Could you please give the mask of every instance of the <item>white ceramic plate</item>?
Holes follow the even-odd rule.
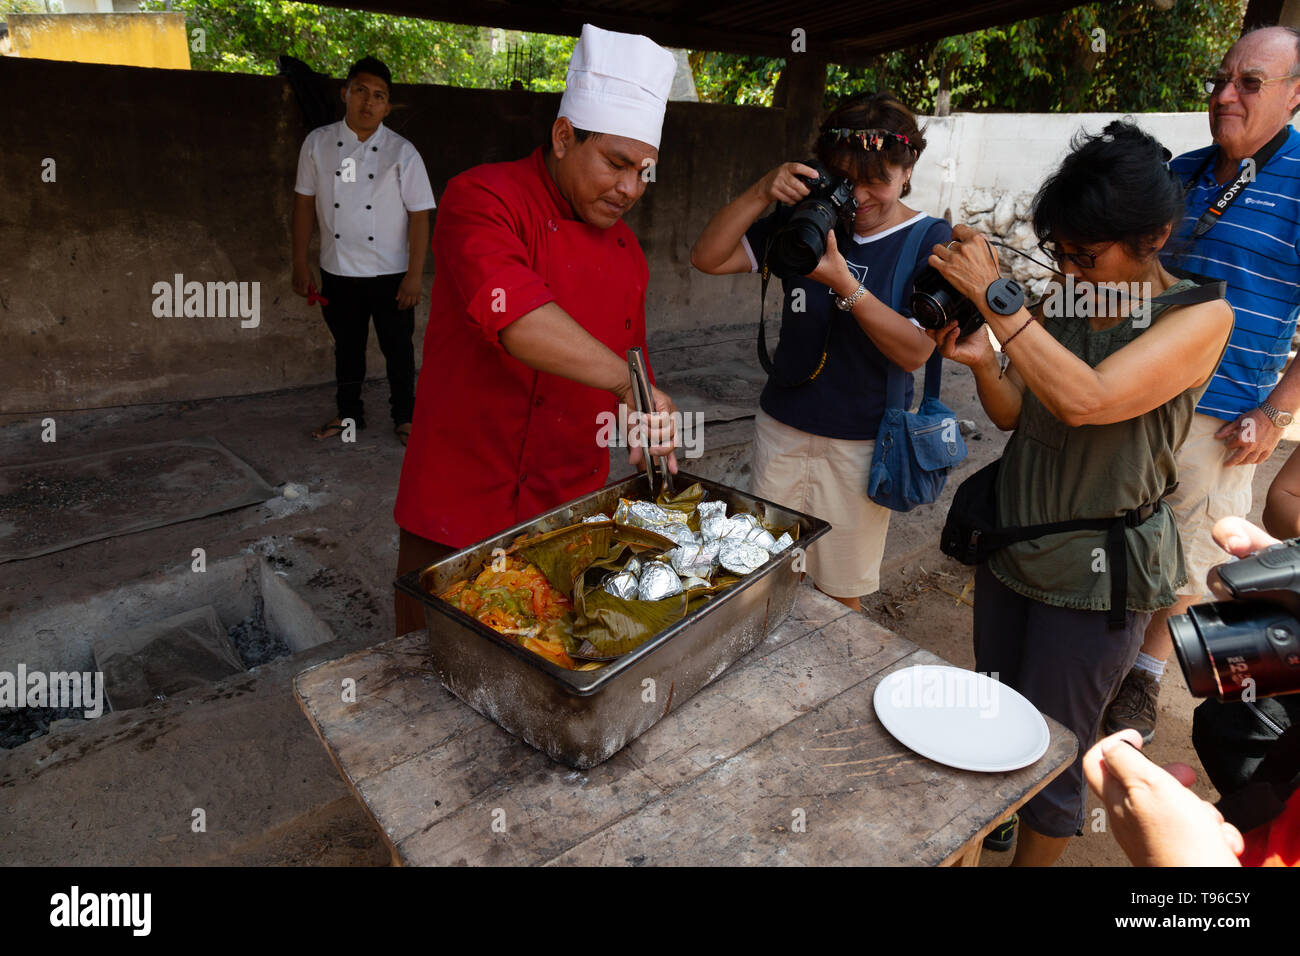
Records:
[[[898,741],[926,758],[959,769],[984,772],[1005,772],[1028,766],[1044,755],[1051,737],[1044,717],[1023,695],[1006,685],[972,671],[941,665],[920,665],[899,670],[880,680],[872,701],[881,723]]]

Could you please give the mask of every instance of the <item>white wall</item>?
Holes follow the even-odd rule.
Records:
[[[1099,132],[1107,123],[1124,115],[1115,113],[1060,114],[990,114],[960,113],[945,117],[922,117],[928,145],[915,170],[909,204],[941,217],[949,209],[957,222],[963,202],[974,190],[983,189],[998,195],[1032,195],[1069,150],[1070,140],[1077,131]],[[1160,140],[1175,155],[1211,143],[1206,113],[1140,113],[1133,117],[1137,124]]]
[[[1114,113],[1060,114],[990,114],[960,113],[945,117],[921,117],[928,144],[914,171],[908,205],[931,214],[970,225],[1032,255],[1036,253],[1037,240],[1029,220],[1033,197],[1047,176],[1059,165],[1077,131],[1100,132],[1108,122],[1126,115]],[[1206,112],[1135,114],[1132,119],[1169,149],[1174,156],[1212,143]],[[1047,273],[1022,257],[1000,250],[1003,267],[1027,285],[1032,294],[1040,295],[1047,282]]]

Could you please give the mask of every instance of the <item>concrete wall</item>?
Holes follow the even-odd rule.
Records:
[[[307,131],[289,84],[283,78],[104,66],[3,57],[0,61],[0,87],[8,92],[0,120],[0,182],[5,183],[0,222],[0,413],[19,413],[252,393],[333,380],[331,341],[318,312],[290,292],[289,220],[298,149]],[[694,274],[689,265],[689,247],[711,212],[784,156],[782,111],[675,102],[669,107],[657,180],[628,218],[648,254],[652,278],[648,307],[655,334],[706,324],[741,321],[732,292],[752,284]],[[439,197],[449,177],[476,164],[525,156],[553,121],[559,95],[397,86],[390,124],[420,149]],[[152,286],[179,273],[188,281],[259,282],[261,314],[257,328],[242,328],[239,318],[156,318]],[[372,341],[371,375],[383,372]],[[416,317],[422,337],[428,298]]]
[[[0,84],[9,94],[0,121],[0,181],[5,184],[0,223],[0,414],[245,394],[332,381],[332,347],[319,313],[290,291],[289,217],[297,153],[306,129],[290,86],[283,78],[117,67],[2,58]],[[656,181],[627,219],[644,246],[652,276],[647,302],[651,347],[659,373],[700,372],[690,390],[733,413],[722,378],[757,375],[752,342],[758,286],[754,277],[716,278],[691,270],[688,249],[713,212],[781,160],[804,157],[805,144],[787,144],[784,110],[675,102],[669,105]],[[986,224],[1022,222],[1030,199],[1080,126],[1098,130],[1111,115],[960,114],[929,120],[929,145],[914,176],[911,204],[928,212]],[[390,125],[420,149],[439,198],[449,178],[471,165],[525,156],[550,126],[559,95],[398,86]],[[152,288],[179,273],[189,282],[259,282],[261,314],[257,328],[242,328],[239,318],[156,318]],[[1209,143],[1205,114],[1146,114],[1138,119],[1175,153]],[[417,348],[427,319],[427,296],[417,314]],[[372,340],[370,374],[382,374],[381,358]]]
[[[153,13],[71,12],[63,14],[42,15],[12,14],[6,17],[14,48],[18,56],[94,63],[177,69],[189,69],[189,38],[183,13]]]

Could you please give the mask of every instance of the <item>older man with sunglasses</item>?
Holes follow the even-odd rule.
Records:
[[[1205,81],[1214,144],[1179,156],[1169,165],[1188,185],[1186,218],[1177,236],[1166,247],[1167,266],[1227,283],[1227,298],[1235,313],[1235,327],[1219,367],[1197,407],[1189,437],[1177,456],[1179,488],[1169,499],[1177,514],[1190,577],[1176,605],[1152,616],[1140,655],[1107,713],[1104,724],[1107,734],[1134,728],[1149,742],[1154,736],[1160,680],[1172,648],[1167,619],[1207,597],[1206,572],[1223,559],[1209,532],[1219,517],[1249,514],[1254,467],[1269,458],[1300,405],[1300,376],[1294,364],[1283,375],[1300,305],[1300,134],[1289,125],[1300,106],[1300,31],[1285,27],[1268,27],[1246,33],[1226,54],[1217,73]]]

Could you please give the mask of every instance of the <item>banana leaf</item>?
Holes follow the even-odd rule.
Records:
[[[662,489],[657,497],[657,504],[663,509],[683,513],[688,516],[688,526],[691,531],[698,533],[700,529],[700,521],[696,508],[704,498],[704,488],[697,482],[675,495],[669,496],[666,489]]]
[[[675,542],[646,529],[617,526],[611,521],[576,524],[520,540],[513,546],[519,553],[539,568],[553,587],[565,594],[572,594],[587,569],[599,563],[604,566],[629,546],[636,550],[654,549],[661,551],[675,547]]]
[[[613,543],[613,527],[611,521],[569,526],[526,539],[514,545],[517,551],[540,569],[552,586],[562,593],[572,594],[576,582],[588,566],[607,555]]]
[[[686,592],[658,601],[623,600],[596,587],[575,600],[574,637],[583,642],[574,656],[588,660],[609,660],[630,652],[650,638],[686,616],[688,597]]]

